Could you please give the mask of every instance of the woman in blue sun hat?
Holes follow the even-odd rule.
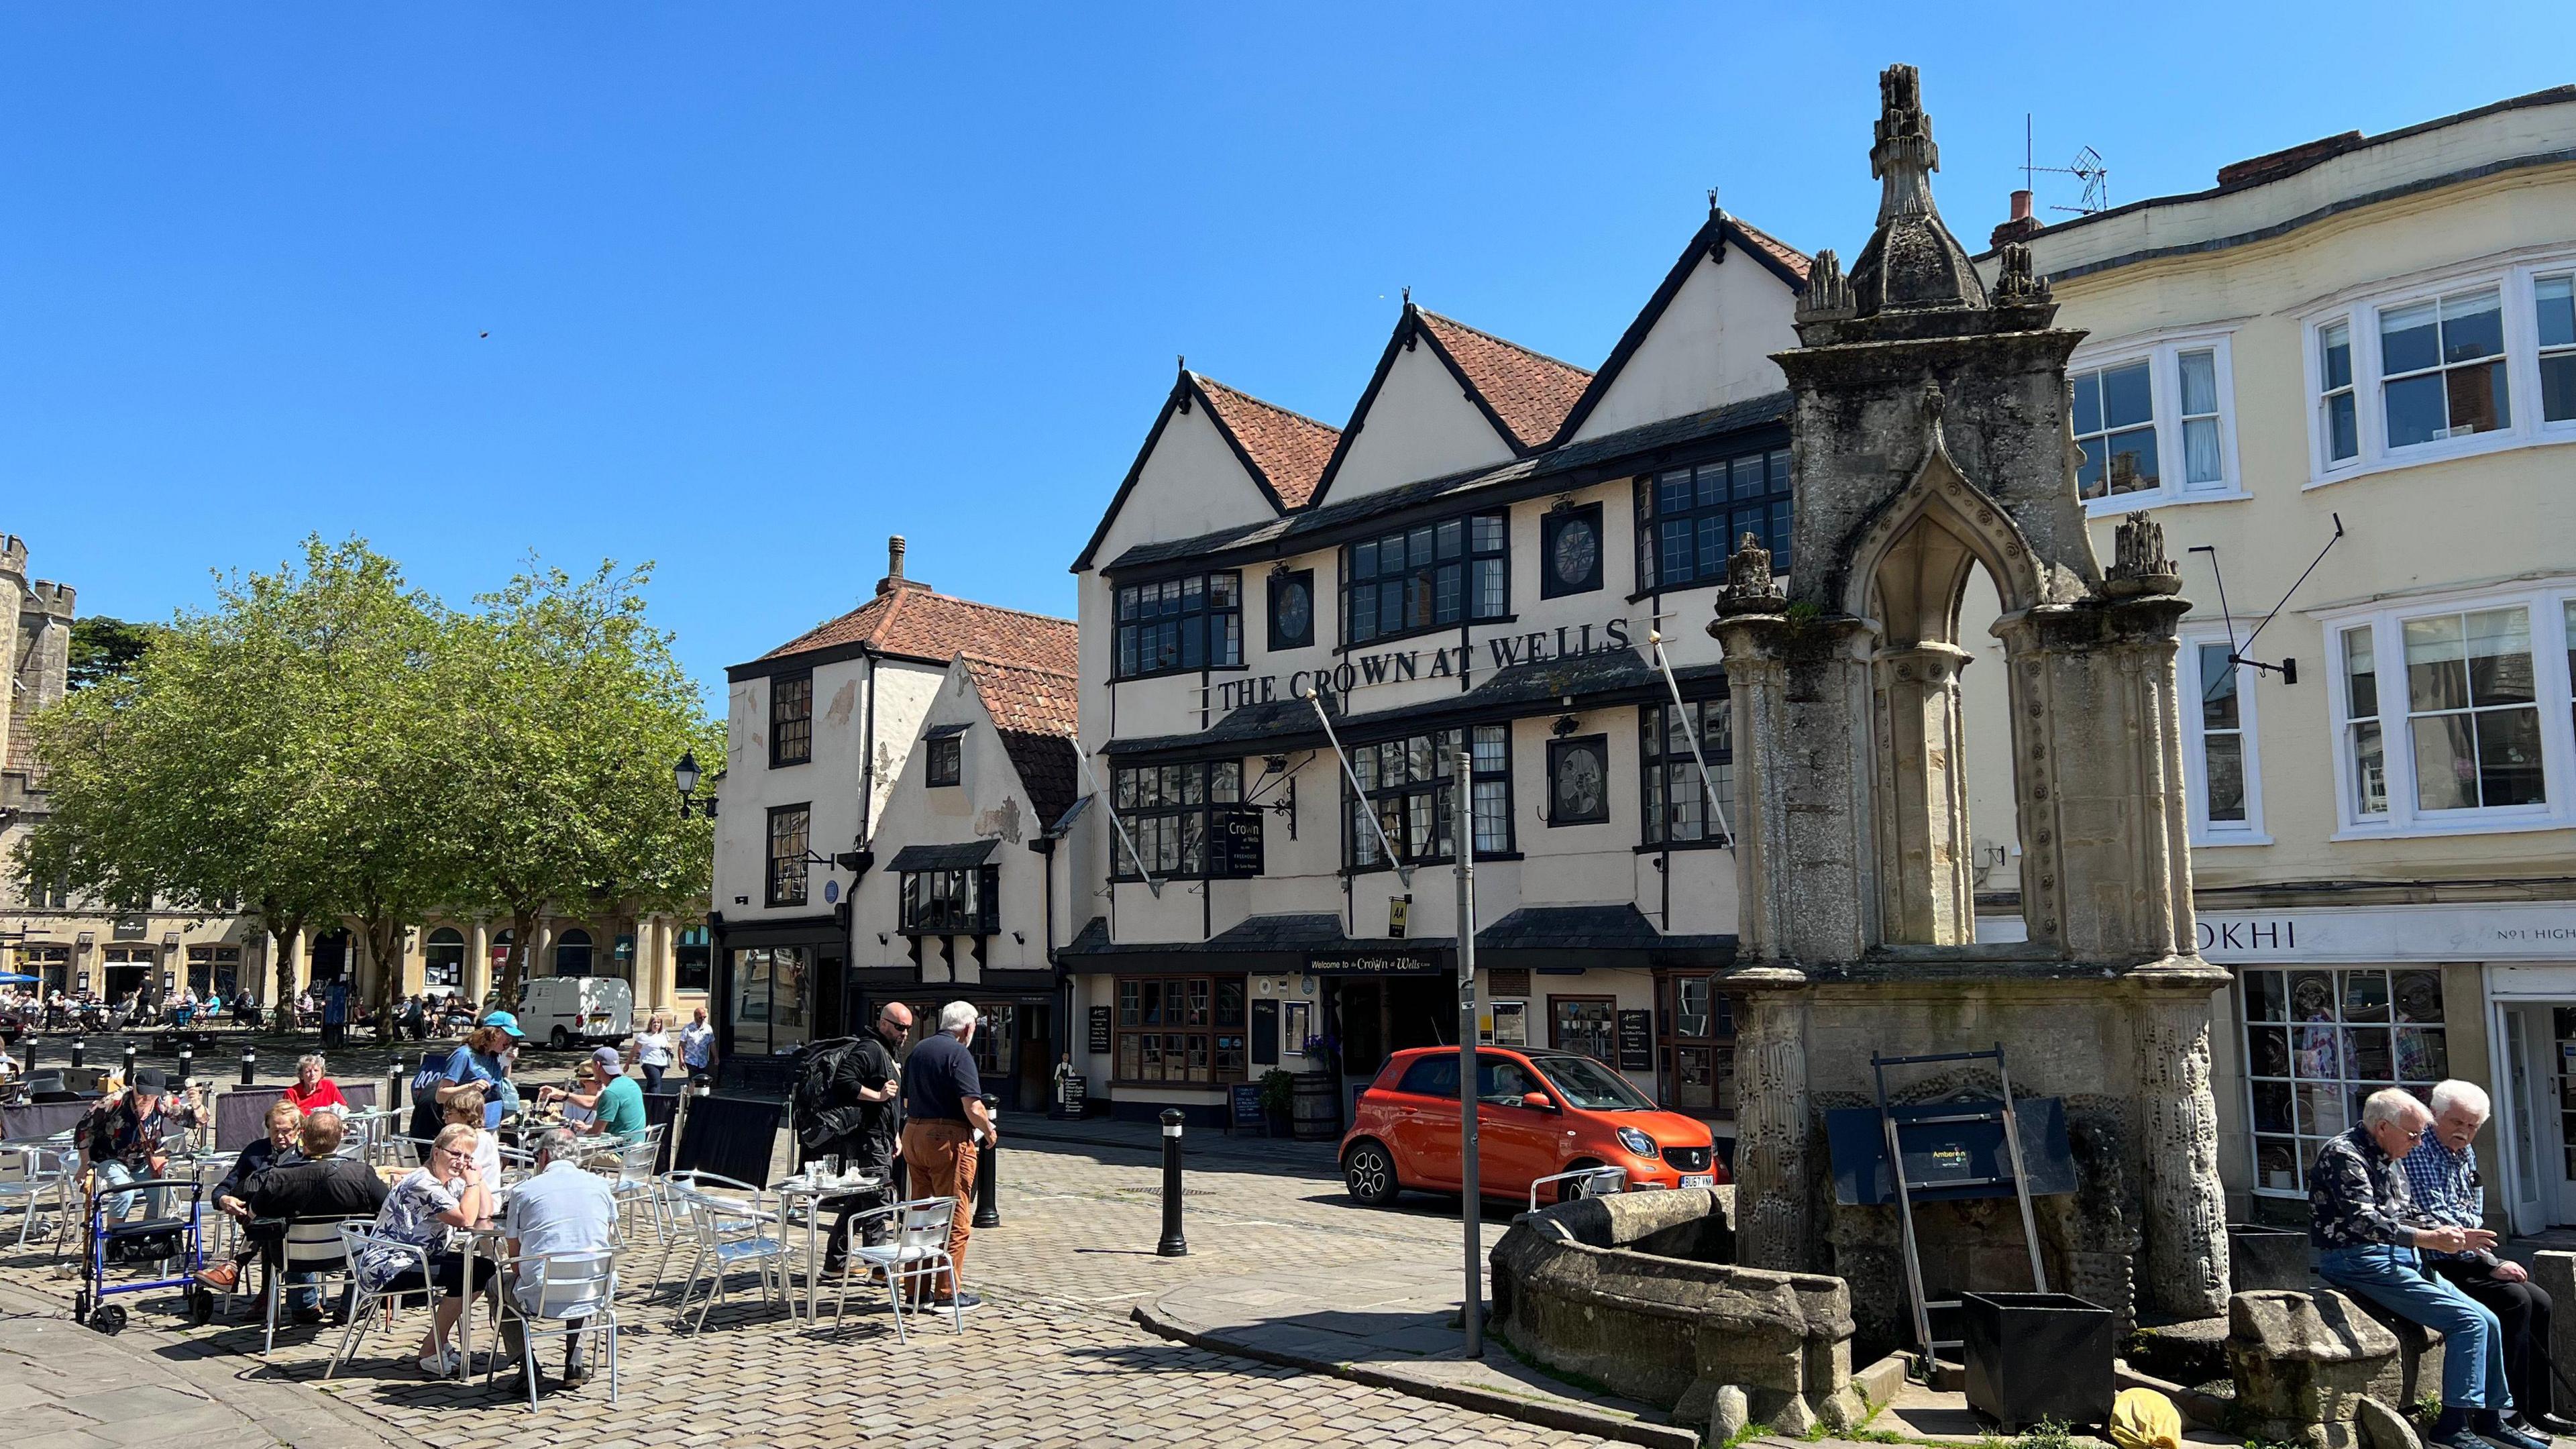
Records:
[[[509,1076],[512,1055],[524,1035],[512,1012],[498,1010],[488,1013],[444,1062],[433,1067],[426,1062],[414,1085],[414,1111],[410,1135],[421,1142],[432,1140],[443,1125],[444,1099],[454,1095],[457,1088],[480,1083],[485,1090],[484,1129],[494,1131],[519,1102]]]

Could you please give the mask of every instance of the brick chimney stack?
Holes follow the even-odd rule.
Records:
[[[876,593],[882,596],[903,588],[925,588],[929,586],[905,576],[906,541],[902,535],[891,535],[888,541],[888,574],[877,583]]]
[[[2011,215],[2009,220],[1995,227],[1990,236],[1990,246],[1999,248],[2011,242],[2025,242],[2043,228],[2044,224],[2034,217],[2033,192],[2026,189],[2017,189],[2011,193]]]

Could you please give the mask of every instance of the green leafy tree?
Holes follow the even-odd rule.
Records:
[[[708,751],[721,733],[705,716],[698,692],[672,655],[669,637],[647,621],[645,595],[650,565],[624,571],[609,563],[582,577],[533,562],[505,588],[477,600],[481,611],[461,623],[450,676],[443,682],[459,737],[462,826],[470,839],[463,902],[510,917],[512,946],[495,987],[512,1006],[533,967],[536,922],[549,906],[602,920],[612,941],[647,913],[698,910],[707,892],[712,846],[710,824],[678,817],[670,768],[685,750]]]
[[[163,631],[160,626],[129,622],[104,615],[77,619],[71,627],[67,666],[67,689],[78,690],[129,677]]]

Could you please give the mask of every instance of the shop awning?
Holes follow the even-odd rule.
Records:
[[[919,872],[973,868],[988,863],[1000,843],[994,838],[959,844],[906,846],[896,853],[888,868],[898,872]]]

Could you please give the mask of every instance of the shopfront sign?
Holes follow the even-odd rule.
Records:
[[[2430,907],[2410,906],[2288,909],[2269,912],[2211,912],[2198,915],[2199,952],[2210,961],[2228,964],[2549,961],[2576,962],[2576,902],[2499,902],[2482,904]]]
[[[1310,956],[1306,969],[1315,975],[1340,976],[1394,974],[1437,974],[1448,969],[1442,961],[1426,956],[1392,952],[1330,952]]]
[[[1627,618],[1613,618],[1596,624],[1588,622],[1455,644],[1435,644],[1350,655],[1336,665],[1279,676],[1267,675],[1214,683],[1211,690],[1218,709],[1226,711],[1257,704],[1303,699],[1310,688],[1326,695],[1348,695],[1367,687],[1425,679],[1470,679],[1476,670],[1546,662],[1634,648]]]
[[[1211,862],[1215,874],[1227,878],[1257,878],[1265,874],[1263,816],[1260,807],[1241,807],[1217,814],[1216,859]]]
[[[1625,1009],[1618,1011],[1616,1020],[1617,1066],[1623,1072],[1652,1072],[1654,1067],[1652,1011],[1645,1009]]]
[[[1088,1010],[1086,1049],[1092,1054],[1107,1055],[1112,1051],[1112,1008],[1105,1005],[1093,1005]]]

